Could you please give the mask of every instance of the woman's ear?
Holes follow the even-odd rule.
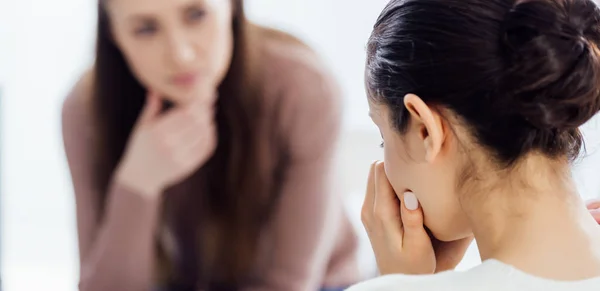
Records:
[[[432,162],[437,157],[441,150],[444,140],[444,133],[443,120],[438,112],[435,111],[430,107],[419,97],[413,94],[407,94],[404,98],[404,104],[412,118],[413,125],[418,127],[419,133],[419,137],[423,144],[425,151],[425,158],[427,162]]]

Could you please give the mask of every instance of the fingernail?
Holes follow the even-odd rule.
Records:
[[[419,204],[419,203],[415,195],[411,192],[405,192],[403,198],[405,206],[408,210],[415,210],[418,208]]]

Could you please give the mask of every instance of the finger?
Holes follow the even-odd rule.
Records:
[[[195,100],[191,103],[194,105],[207,106],[212,106],[214,105],[217,98],[218,93],[212,88],[207,87],[194,94],[198,95],[191,99]]]
[[[196,136],[195,138],[186,142],[180,142],[180,145],[177,149],[173,154],[175,161],[183,165],[188,165],[196,164],[198,159],[206,154],[205,151],[209,142],[208,138],[204,138]]]
[[[208,144],[210,141],[215,139],[216,134],[214,129],[216,125],[210,124],[201,128],[196,126],[188,129],[179,133],[182,136],[178,137],[180,138],[181,148],[179,149],[183,152],[194,152]]]
[[[157,126],[159,131],[166,133],[172,133],[176,134],[182,130],[192,127],[201,128],[209,125],[213,120],[209,108],[204,107],[205,114],[197,113],[190,111],[188,107],[178,107],[180,108],[175,108],[170,111],[162,118]]]
[[[201,160],[207,159],[207,157],[211,156],[214,151],[216,147],[217,139],[216,135],[212,129],[203,134],[192,140],[183,145],[180,151],[177,151],[180,155],[181,162],[195,165]]]
[[[144,124],[149,122],[155,119],[155,117],[159,115],[162,105],[159,95],[153,91],[149,91],[147,94],[146,101],[145,105],[140,115],[139,122],[140,124]]]
[[[213,105],[204,103],[193,103],[195,104],[190,104],[190,105],[186,110],[187,112],[194,120],[202,122],[203,121],[209,121],[211,122],[215,120],[215,113],[216,111]]]
[[[193,118],[190,113],[185,110],[178,109],[178,111],[167,117],[158,125],[159,135],[164,137],[164,140],[167,146],[172,149],[172,154],[177,154],[182,152],[186,152],[189,148],[194,147],[203,140],[205,140],[214,136],[216,131],[214,121],[205,114],[203,118]]]
[[[160,135],[163,136],[167,145],[171,150],[173,155],[177,155],[183,152],[187,152],[188,149],[205,140],[211,137],[213,124],[209,123],[208,120],[204,122],[193,120],[190,118],[183,118],[180,120],[174,120],[170,123],[165,124],[161,129]]]
[[[207,86],[203,86],[203,87],[196,91],[191,93],[186,98],[191,101],[181,105],[191,109],[193,107],[211,107],[215,105],[217,98],[218,93],[211,87]]]
[[[402,222],[400,216],[400,203],[385,173],[385,167],[383,162],[379,162],[375,167],[375,191],[374,214],[383,224],[388,235],[398,235],[400,240],[402,239]]]
[[[415,195],[411,192],[405,192],[403,195],[403,202],[401,206],[401,216],[404,232],[403,246],[410,248],[416,247],[420,247],[427,243],[431,244],[431,242],[423,224],[424,222],[423,212]]]
[[[375,167],[378,162],[373,162],[370,168],[367,184],[366,192],[361,211],[361,218],[363,223],[366,227],[368,223],[372,220],[375,195]]]
[[[591,209],[589,210],[595,209],[599,209],[600,207],[600,199],[594,199],[586,201],[586,205],[587,209]]]

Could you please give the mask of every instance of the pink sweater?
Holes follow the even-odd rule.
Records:
[[[256,268],[263,283],[259,286],[253,286],[250,290],[314,291],[324,287],[345,287],[359,280],[356,256],[357,238],[344,211],[341,196],[329,190],[328,180],[333,151],[339,130],[340,116],[339,92],[336,84],[315,55],[308,49],[295,43],[270,37],[261,44],[263,56],[267,83],[265,104],[283,104],[276,120],[269,121],[280,126],[281,130],[289,139],[293,160],[280,201],[272,222],[266,230],[259,255],[269,260],[258,260]],[[64,102],[63,111],[63,139],[75,193],[80,261],[80,291],[148,291],[155,287],[153,278],[154,266],[153,241],[157,233],[161,233],[159,216],[160,202],[152,203],[119,184],[111,185],[103,221],[98,221],[97,189],[92,186],[92,157],[97,132],[91,121],[91,79],[84,75]]]

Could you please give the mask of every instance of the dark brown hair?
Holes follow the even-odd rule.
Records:
[[[233,21],[234,51],[230,68],[220,87],[216,118],[218,125],[218,146],[214,155],[205,165],[189,178],[176,186],[178,195],[167,193],[164,198],[163,217],[162,222],[174,231],[179,249],[184,251],[183,262],[172,262],[165,254],[163,246],[157,241],[157,262],[164,276],[163,280],[174,288],[196,290],[201,287],[225,290],[234,290],[247,283],[256,254],[259,234],[272,212],[276,202],[286,162],[286,148],[273,130],[260,130],[265,116],[259,78],[258,53],[252,50],[256,43],[254,30],[259,29],[248,24],[245,19],[242,0],[232,0],[234,9]],[[122,53],[111,38],[108,16],[100,0],[96,58],[95,62],[94,107],[96,121],[101,130],[100,134],[102,143],[96,156],[96,181],[102,195],[98,199],[103,209],[111,177],[121,158],[135,122],[145,102],[146,91],[131,72]],[[275,150],[264,151],[265,146]]]
[[[373,100],[387,104],[392,112],[393,123],[401,133],[406,131],[410,116],[403,104],[403,97],[410,92],[419,95],[427,104],[449,109],[468,125],[476,141],[488,149],[500,164],[508,167],[529,152],[536,151],[552,157],[568,156],[573,159],[578,155],[583,142],[578,127],[593,117],[600,109],[600,58],[598,48],[600,41],[600,13],[598,7],[590,0],[392,0],[379,17],[369,41],[366,79],[368,90]]]

